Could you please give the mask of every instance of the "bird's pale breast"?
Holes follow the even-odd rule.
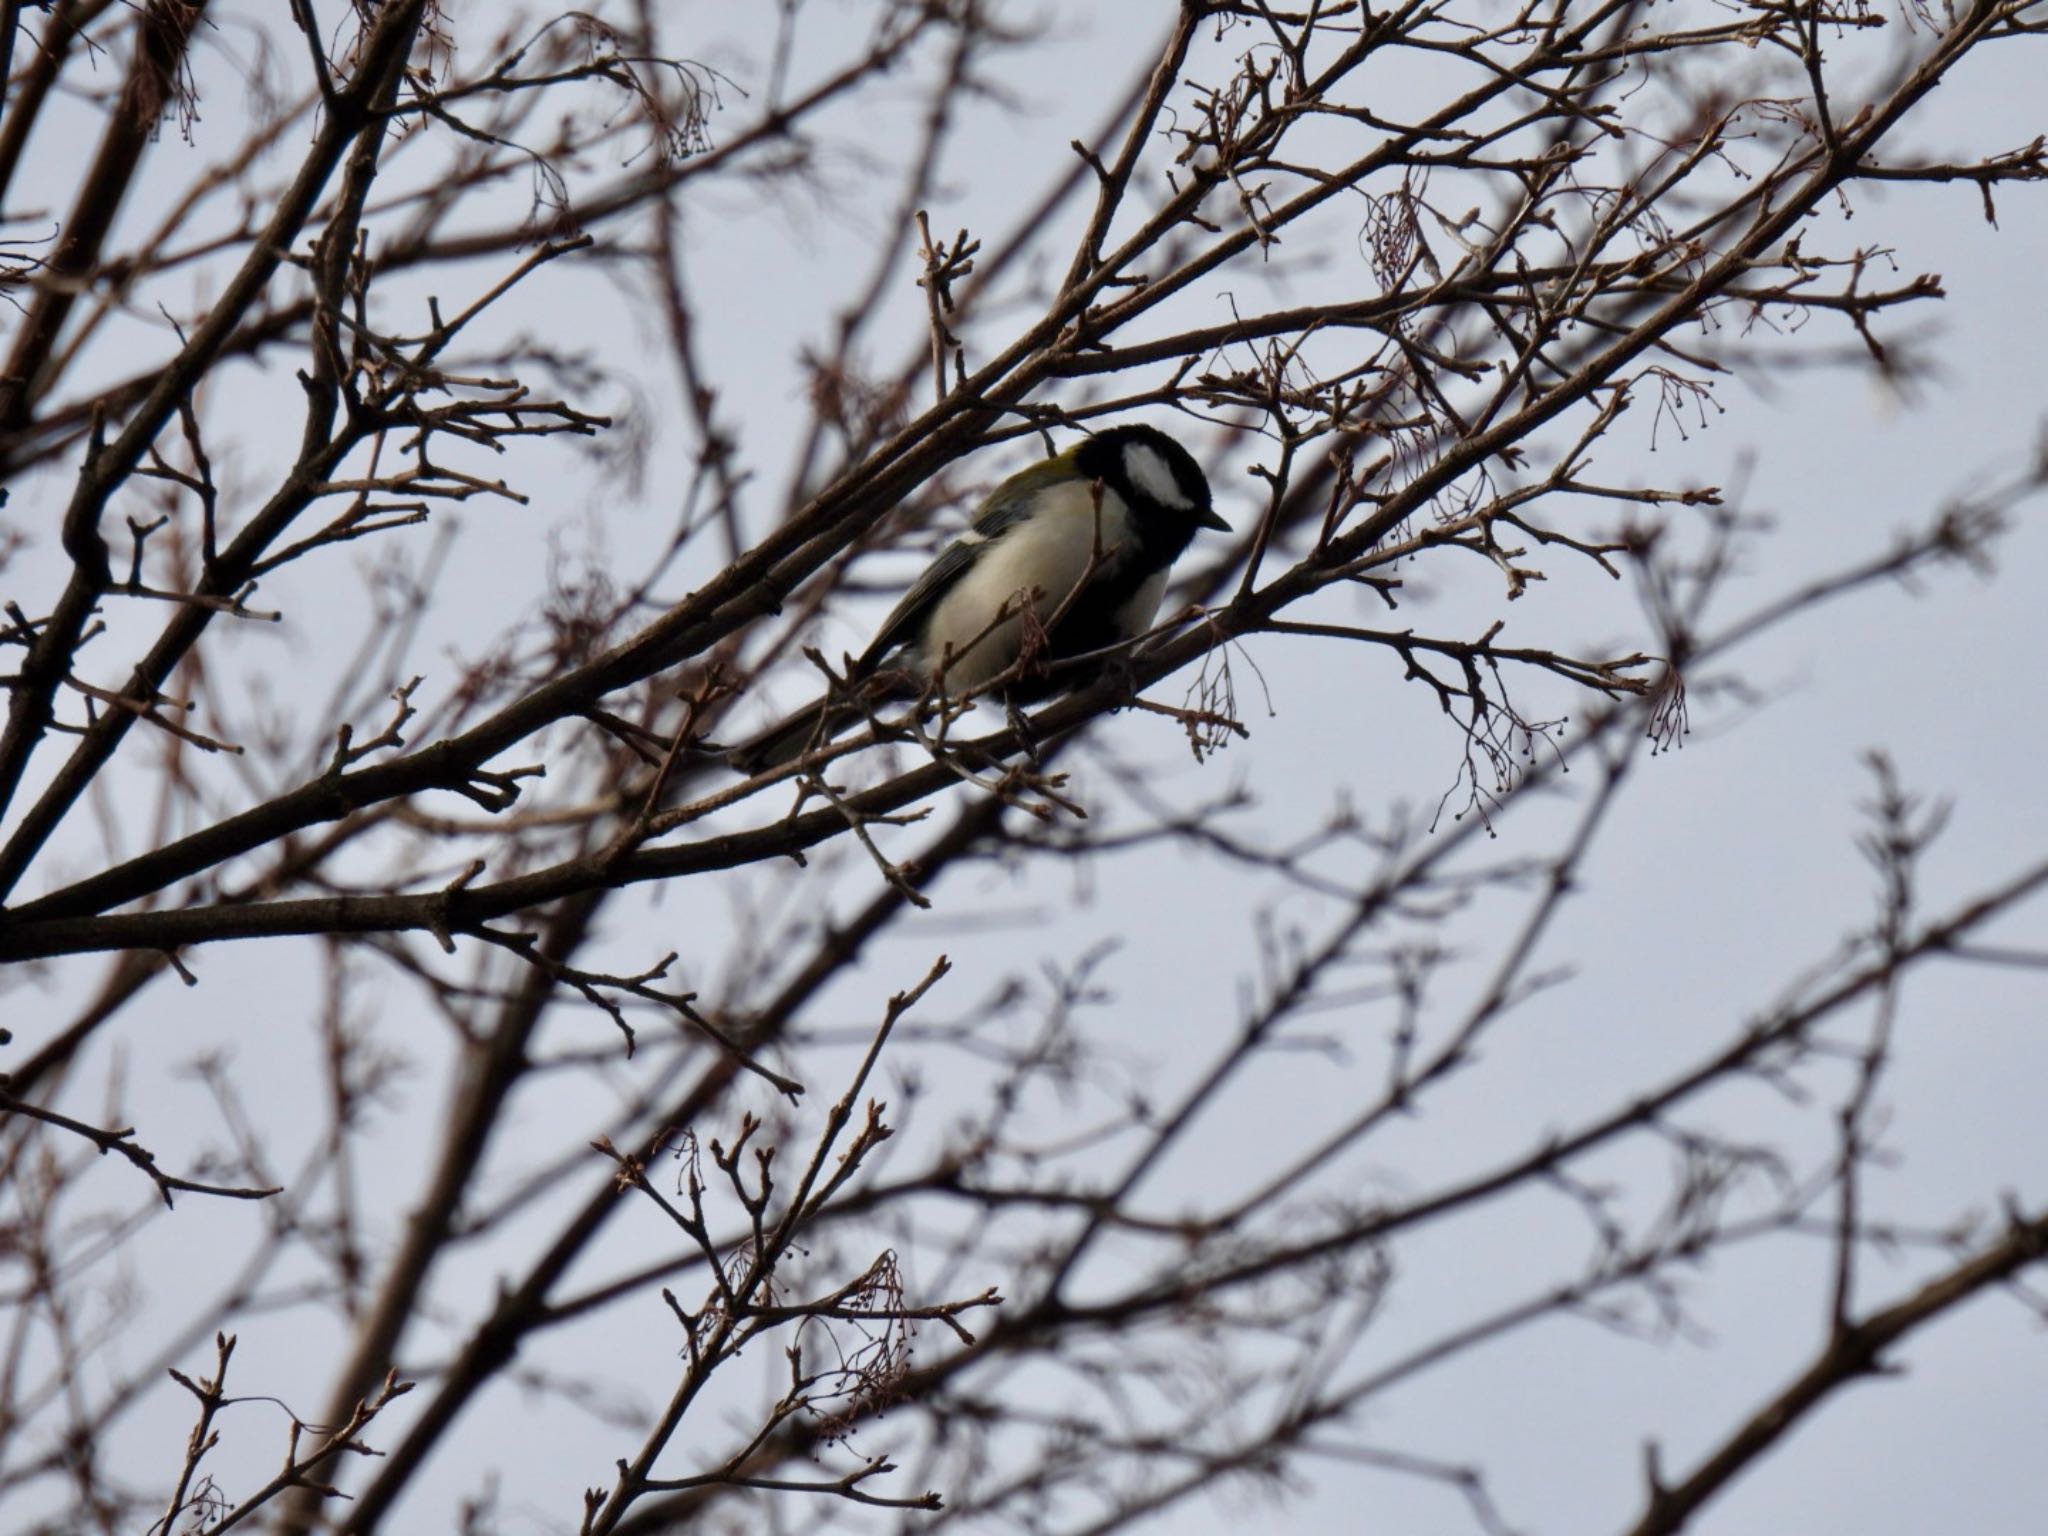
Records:
[[[1124,501],[1105,486],[1098,497],[1088,482],[1074,482],[1045,492],[1036,515],[1005,530],[935,606],[924,634],[922,663],[935,672],[951,646],[952,660],[946,665],[945,685],[954,694],[980,686],[1015,663],[1021,640],[1021,618],[1012,617],[983,635],[988,619],[1007,599],[1029,587],[1038,589],[1032,606],[1041,620],[1052,617],[1082,579],[1097,579],[1113,570],[1128,553],[1132,535]],[[1147,581],[1126,608],[1134,608],[1147,593],[1155,611],[1164,575],[1159,583]]]

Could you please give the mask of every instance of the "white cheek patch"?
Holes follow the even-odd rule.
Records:
[[[1180,511],[1192,510],[1193,504],[1181,487],[1171,468],[1157,451],[1144,443],[1133,443],[1124,449],[1124,467],[1132,487],[1157,504]]]

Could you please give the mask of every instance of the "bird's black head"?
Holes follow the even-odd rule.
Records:
[[[1107,484],[1142,521],[1181,531],[1183,544],[1196,526],[1228,531],[1229,525],[1213,511],[1209,486],[1200,465],[1176,440],[1156,429],[1142,424],[1115,427],[1091,437],[1076,452],[1075,465],[1082,474]]]

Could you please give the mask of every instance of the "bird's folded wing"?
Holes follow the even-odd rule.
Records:
[[[1068,476],[1054,459],[1010,477],[993,491],[968,529],[947,546],[922,573],[883,622],[859,660],[863,669],[875,666],[891,649],[918,641],[923,619],[985,552],[985,547],[1033,514],[1039,493]]]

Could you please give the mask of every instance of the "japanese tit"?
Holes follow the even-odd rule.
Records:
[[[1027,703],[1082,684],[1099,668],[1051,665],[1104,652],[1144,634],[1154,622],[1172,564],[1200,528],[1229,531],[1212,507],[1209,486],[1197,461],[1174,439],[1147,425],[1113,427],[1012,476],[993,489],[967,529],[937,556],[887,617],[848,675],[858,698],[817,702],[726,752],[731,766],[749,774],[782,765],[853,725],[878,701],[940,691],[954,697],[985,686],[1015,666],[1025,650],[1027,607],[1045,641],[1032,664],[1000,687],[1007,702]]]

